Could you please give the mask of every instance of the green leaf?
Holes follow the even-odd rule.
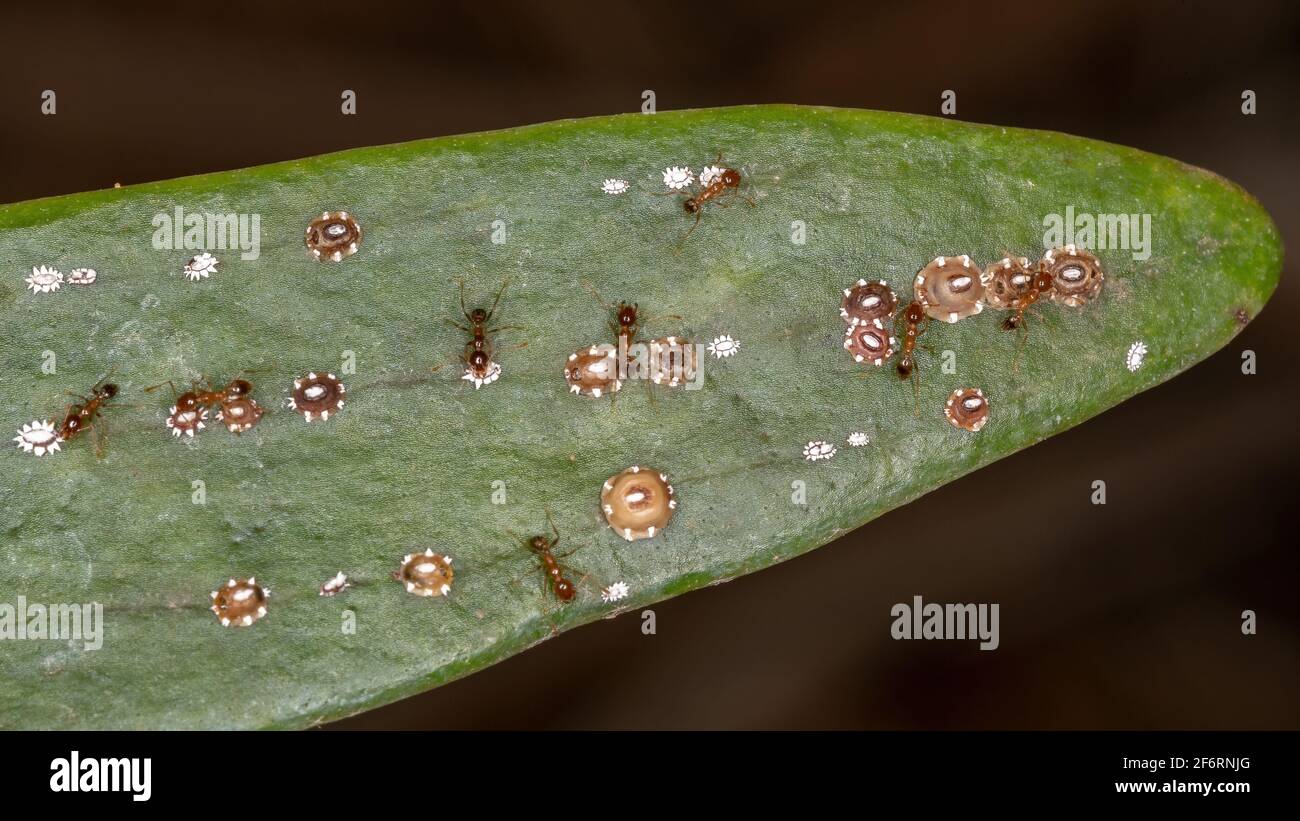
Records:
[[[0,457],[3,535],[0,603],[102,603],[105,627],[100,650],[61,640],[0,640],[0,724],[10,727],[300,727],[363,710],[468,674],[569,628],[738,576],[806,552],[957,477],[1076,424],[1182,371],[1226,344],[1261,308],[1277,283],[1282,253],[1276,227],[1254,199],[1224,179],[1166,158],[1074,137],[867,111],[767,106],[597,118],[358,150],[268,166],[0,207],[0,408],[8,426],[63,415],[65,391],[84,392],[110,369],[122,392],[110,404],[105,458],[86,434],[45,459],[8,447]],[[936,255],[968,254],[983,265],[1010,251],[1036,258],[1044,249],[1044,215],[1075,213],[1151,215],[1151,256],[1099,250],[1108,275],[1101,297],[1084,307],[1035,306],[1018,371],[1012,367],[1017,334],[1000,330],[997,311],[928,328],[919,355],[919,417],[908,382],[852,362],[841,348],[840,290],[860,277],[885,278],[905,298],[916,270]],[[626,387],[613,402],[570,395],[560,372],[571,351],[610,340],[609,315],[582,284],[590,281],[606,299],[639,302],[646,336],[735,337],[742,345],[735,358],[705,359],[702,390]],[[164,429],[169,391],[142,392],[162,380],[228,379],[246,367],[268,416],[242,437],[214,425],[186,443]],[[154,249],[154,215],[191,212],[260,214],[260,257],[218,250],[219,273],[196,283],[178,275],[192,251]],[[634,463],[668,472],[681,504],[673,522],[654,540],[626,543],[604,525],[598,503],[602,481]],[[479,391],[460,379],[456,276],[466,278],[471,304],[486,305],[506,277],[512,278],[499,310],[500,338],[503,378]],[[741,198],[706,207],[697,231],[676,197],[658,196],[664,166],[710,163],[718,155],[747,174]],[[327,422],[307,424],[283,405],[292,379],[311,370],[339,371],[348,351],[356,355],[345,408]],[[337,264],[311,260],[302,241],[308,220],[328,208],[353,212],[366,232],[358,254]],[[415,598],[389,577],[403,553],[428,547],[454,555],[457,573],[450,598]],[[247,629],[222,628],[209,610],[209,593],[228,578],[250,576],[271,588],[269,615]],[[567,605],[544,593],[542,574],[519,538],[544,531],[551,511],[580,596]],[[993,412],[981,433],[958,431],[943,419],[943,401],[959,385],[983,388]],[[95,267],[99,282],[43,295],[24,291],[22,277],[39,264]],[[830,461],[805,462],[802,445],[821,438],[840,446]],[[333,599],[318,596],[318,586],[341,569],[356,585]],[[600,588],[622,580],[632,595],[616,605],[601,603]],[[1150,349],[1139,371],[1125,369],[1125,352],[1138,340]],[[629,194],[603,195],[603,178],[630,180]],[[844,444],[854,430],[871,436],[866,448]],[[956,373],[942,372],[943,350],[955,353]],[[43,351],[55,353],[56,373],[42,372]],[[496,481],[505,482],[506,505],[492,504]],[[205,483],[206,504],[193,504],[194,481]],[[806,244],[791,242],[796,220],[806,226]],[[798,481],[806,487],[806,505],[791,501]]]

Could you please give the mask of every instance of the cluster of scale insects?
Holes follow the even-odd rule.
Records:
[[[1026,311],[1045,298],[1076,308],[1096,297],[1105,276],[1095,256],[1068,245],[1048,253],[1032,267],[1025,258],[1007,256],[981,271],[965,256],[936,258],[917,273],[911,299],[887,328],[884,321],[893,317],[899,301],[887,282],[861,280],[844,291],[840,314],[848,326],[843,344],[856,361],[881,366],[897,352],[898,377],[916,382],[916,346],[932,318],[951,323],[980,312],[985,305],[1012,313],[1001,326],[1026,332]],[[590,345],[569,356],[562,373],[571,392],[590,397],[615,396],[633,369],[650,384],[675,387],[693,380],[699,370],[696,346],[675,335],[640,341],[643,318],[634,302],[607,303],[588,285],[596,300],[610,312],[613,342]],[[609,478],[600,488],[600,508],[609,527],[625,540],[651,539],[664,530],[677,509],[677,497],[665,473],[636,464]],[[235,435],[254,428],[266,411],[252,396],[254,388],[243,372],[219,387],[205,377],[193,381],[188,390],[178,393],[171,379],[144,389],[147,393],[168,385],[174,397],[165,424],[174,436],[193,438],[213,417]],[[106,376],[67,407],[59,426],[45,420],[24,425],[15,439],[22,450],[39,455],[53,453],[88,430],[96,432],[96,454],[103,455],[103,410],[120,392]],[[509,280],[503,282],[489,308],[466,308],[464,280],[459,280],[461,321],[450,321],[468,336],[461,355],[462,377],[477,389],[493,383],[502,375],[494,335],[521,326],[492,324]],[[663,179],[673,193],[685,195],[683,211],[695,219],[683,240],[696,229],[706,206],[739,194],[742,176],[737,169],[707,166],[694,189],[695,176],[688,168],[666,168]],[[452,557],[429,548],[404,555],[393,577],[415,596],[450,596],[455,575]],[[307,227],[306,246],[316,260],[338,262],[356,253],[363,237],[359,223],[346,211],[324,212]],[[211,594],[211,609],[224,626],[249,626],[265,615],[270,591],[251,578],[232,578]],[[326,421],[343,407],[346,388],[332,373],[312,371],[294,380],[286,405],[309,421]],[[521,540],[536,561],[549,591],[561,602],[573,601],[582,582],[575,583],[555,551],[561,536],[548,511],[549,533]],[[960,388],[948,400],[944,412],[954,425],[977,432],[988,418],[987,400],[977,388]],[[334,596],[353,586],[346,574],[340,572],[320,586],[320,596]],[[708,347],[718,358],[733,356],[740,343],[724,335]],[[627,584],[618,581],[602,590],[602,599],[616,602],[629,594]],[[627,182],[606,179],[606,194],[624,193]],[[205,254],[207,270],[215,271],[216,260]]]
[[[934,319],[951,324],[980,313],[985,306],[1011,313],[1000,323],[1003,330],[1020,330],[1013,368],[1018,368],[1020,352],[1028,333],[1027,312],[1043,299],[1078,308],[1099,295],[1105,276],[1099,260],[1088,251],[1069,245],[1049,251],[1032,266],[1027,258],[1008,255],[981,270],[967,255],[937,257],[918,271],[913,281],[913,296],[889,326],[884,323],[893,316],[899,300],[887,281],[859,279],[856,284],[843,290],[840,313],[847,325],[843,346],[855,360],[880,367],[897,353],[896,371],[900,379],[911,379],[919,413],[919,394],[916,353],[919,338]],[[945,415],[954,426],[976,432],[988,421],[988,400],[978,388],[959,388],[946,400]]]

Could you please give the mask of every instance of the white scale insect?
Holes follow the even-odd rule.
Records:
[[[837,452],[837,448],[829,442],[817,440],[807,442],[803,449],[803,454],[806,460],[811,461],[830,460]]]

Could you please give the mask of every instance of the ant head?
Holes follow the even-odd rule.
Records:
[[[113,398],[118,392],[118,386],[113,383],[105,383],[100,389],[101,393],[107,398]]]
[[[175,403],[178,411],[183,412],[189,412],[194,410],[198,404],[198,397],[193,391],[187,391],[176,398]]]
[[[907,323],[915,324],[921,322],[924,316],[924,312],[919,302],[914,301],[907,306],[904,312],[904,318]]]
[[[540,552],[549,549],[549,541],[543,536],[539,535],[530,538],[528,542],[529,549]]]
[[[692,197],[687,199],[683,202],[683,207],[686,213],[690,214],[694,214],[698,212],[700,208],[699,204],[696,198]]]
[[[478,324],[486,322],[487,318],[487,313],[485,309],[481,308],[473,308],[470,313],[470,319],[473,323]]]
[[[244,396],[251,393],[253,386],[247,380],[241,379],[234,379],[228,386],[226,391],[228,395],[237,396]]]
[[[621,303],[618,309],[617,319],[620,326],[627,327],[637,324],[637,308],[635,304]]]
[[[723,184],[728,187],[736,187],[740,184],[741,178],[740,172],[734,169],[728,169],[723,171],[720,177]]]

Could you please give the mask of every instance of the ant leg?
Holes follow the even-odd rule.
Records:
[[[650,315],[652,316],[643,317],[641,321],[642,324],[652,321],[673,320],[680,321],[684,318],[679,315]]]
[[[501,325],[490,329],[486,329],[485,334],[494,335],[500,331],[505,330],[527,330],[526,326],[516,325]]]
[[[465,283],[463,277],[458,277],[456,281],[459,287],[459,298],[460,308],[466,320],[472,323],[472,319],[468,311],[465,306],[464,296],[465,288]]]
[[[446,321],[450,324],[466,333],[473,333],[472,328],[466,326],[461,324],[457,321],[453,319],[448,318]]]
[[[506,277],[503,281],[501,287],[497,293],[495,298],[485,317],[485,321],[490,320],[494,313],[501,297],[510,281],[510,277]]]
[[[104,459],[106,452],[106,440],[107,436],[106,423],[101,416],[97,421],[87,426],[92,428],[95,453],[97,459]]]
[[[177,396],[177,392],[175,388],[174,384],[170,379],[164,382],[144,388],[144,392],[151,392],[165,385],[169,386],[174,398]]]
[[[589,291],[601,306],[607,309],[613,309],[614,306],[604,300],[596,289],[593,284],[585,280],[583,282],[584,287]]]
[[[551,515],[549,508],[545,508],[545,514],[547,521],[553,532],[554,537],[550,545],[552,549],[560,543],[560,535]]]
[[[695,219],[691,227],[679,241],[677,246],[679,251],[684,244],[698,226],[701,220],[703,208],[701,207],[695,214]]]
[[[1028,336],[1027,315],[1021,317],[1017,334],[1018,338],[1015,353],[1013,359],[1013,373],[1019,373],[1019,362]]]
[[[914,416],[920,418],[919,401],[919,367],[914,367],[911,374],[911,381],[913,386],[914,396]]]
[[[577,580],[578,581],[572,584],[575,589],[579,588],[586,589],[585,583],[590,577],[591,573],[586,573]]]

